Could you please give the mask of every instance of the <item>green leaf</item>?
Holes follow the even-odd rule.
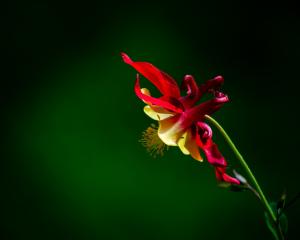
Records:
[[[277,203],[277,213],[279,217],[282,213],[285,206],[286,200],[286,193],[283,193],[281,197]]]
[[[276,240],[280,240],[281,239],[280,235],[286,236],[288,229],[288,220],[285,214],[281,211],[281,213],[282,214],[278,215],[277,223],[274,223],[267,212],[265,212],[265,218],[267,226],[274,236]],[[274,202],[273,202],[269,204],[272,209],[274,213],[278,211],[277,205],[278,207],[278,203]]]
[[[279,218],[280,222],[280,226],[282,231],[285,237],[287,235],[288,227],[288,220],[285,214],[281,214]]]
[[[266,211],[265,213],[265,219],[267,226],[275,238],[276,240],[280,240],[280,238],[278,236],[276,228],[272,222],[272,220],[270,218],[268,213]]]

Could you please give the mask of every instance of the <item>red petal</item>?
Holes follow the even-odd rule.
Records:
[[[159,106],[164,108],[173,112],[180,113],[183,111],[182,109],[177,107],[166,101],[164,101],[160,99],[155,98],[142,93],[139,82],[139,76],[137,73],[137,76],[134,90],[135,90],[136,95],[142,100],[146,102],[150,102],[151,104]]]
[[[227,96],[223,95],[226,97],[219,98],[215,98],[202,103],[190,109],[187,109],[185,112],[184,120],[183,125],[187,126],[187,127],[198,121],[203,121],[205,115],[210,115],[216,111],[223,106],[224,103],[229,100],[228,99]]]
[[[186,75],[182,83],[181,88],[187,91],[187,95],[181,98],[180,100],[185,107],[185,108],[189,108],[195,104],[200,98],[201,97],[200,92],[198,86],[193,77],[194,76],[188,75]]]
[[[202,122],[198,122],[197,124],[197,128],[196,141],[199,146],[204,152],[209,163],[215,166],[225,167],[228,165],[227,164],[224,158],[218,149],[217,145],[212,141],[212,131],[211,129],[206,123]]]
[[[130,59],[129,56],[124,53],[121,53],[124,62],[130,65],[134,68],[142,75],[155,85],[160,92],[164,95],[169,96],[176,98],[180,98],[180,90],[175,80],[167,74],[161,71],[157,68],[151,64],[147,62],[135,62]]]
[[[207,81],[199,87],[200,95],[202,95],[210,90],[218,90],[223,83],[224,82],[224,78],[221,76],[217,76],[212,79]]]
[[[234,184],[240,184],[240,182],[236,179],[226,174],[226,169],[227,163],[225,159],[220,152],[217,146],[212,140],[212,135],[210,127],[206,124],[202,122],[201,122],[197,124],[198,130],[202,132],[200,134],[198,133],[196,137],[196,141],[198,145],[204,152],[206,156],[208,162],[215,167],[215,171],[217,180]]]
[[[201,147],[204,152],[209,163],[214,166],[220,166],[225,167],[227,166],[227,162],[218,149],[217,145],[210,139],[208,139],[206,143],[201,145],[203,146]]]
[[[232,177],[225,173],[225,168],[217,167],[215,168],[216,176],[216,177],[218,181],[227,182],[232,184],[236,184],[238,185],[240,184],[239,180],[236,180],[238,179]]]

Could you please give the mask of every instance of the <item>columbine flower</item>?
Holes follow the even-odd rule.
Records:
[[[223,77],[218,76],[206,82],[205,84],[198,86],[194,79],[191,75],[185,75],[181,88],[186,91],[186,95],[181,97],[180,89],[174,79],[148,62],[135,62],[130,59],[128,55],[122,52],[122,57],[125,63],[129,64],[137,71],[155,85],[162,95],[160,98],[152,97],[149,90],[145,88],[140,88],[139,74],[137,74],[135,86],[134,90],[137,96],[147,104],[144,108],[144,112],[150,117],[158,122],[159,128],[149,127],[144,133],[142,144],[147,147],[150,152],[156,151],[161,154],[165,145],[170,146],[178,146],[183,153],[190,156],[199,161],[203,161],[199,152],[199,148],[203,150],[209,163],[215,167],[216,178],[222,182],[227,182],[233,184],[241,184],[238,180],[226,174],[227,163],[218,149],[217,145],[212,141],[212,130],[204,121],[206,115],[210,115],[220,108],[225,103],[229,100],[227,96],[218,90],[223,81]],[[212,93],[214,97],[210,100],[204,102],[198,105],[195,105],[205,93]]]

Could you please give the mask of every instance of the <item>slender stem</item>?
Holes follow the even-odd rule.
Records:
[[[205,114],[205,118],[209,121],[220,131],[231,148],[249,176],[257,191],[264,206],[264,207],[268,213],[275,224],[276,224],[277,220],[275,215],[268,202],[263,192],[254,175],[246,162],[243,157],[238,150],[235,145],[225,131],[217,121],[211,117]]]

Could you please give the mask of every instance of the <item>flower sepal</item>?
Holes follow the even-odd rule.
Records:
[[[217,186],[218,184],[218,187],[223,188],[230,188],[232,184],[227,182],[218,182]]]
[[[247,185],[241,184],[239,184],[239,185],[228,182],[218,182],[218,187],[227,189],[234,192],[241,192],[249,189]]]

